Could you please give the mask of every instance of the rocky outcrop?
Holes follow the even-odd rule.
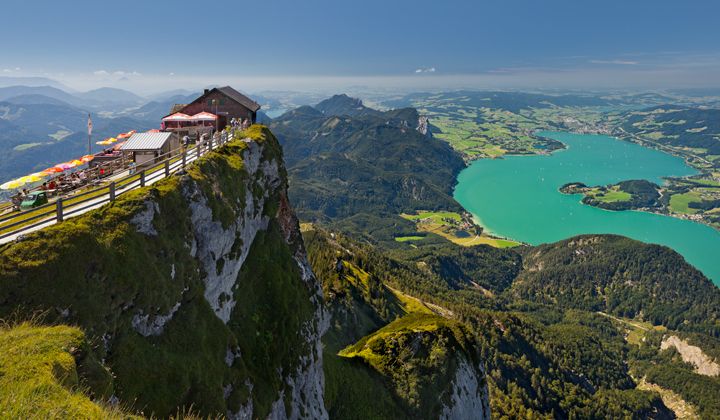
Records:
[[[440,415],[441,419],[453,420],[472,419],[490,419],[489,395],[484,370],[481,365],[475,368],[463,357],[462,357],[452,382],[452,393],[450,397],[450,404],[444,407]]]
[[[694,346],[676,336],[665,336],[660,345],[661,350],[665,350],[671,348],[675,348],[681,356],[683,361],[691,364],[695,366],[695,372],[701,375],[712,376],[720,376],[720,365],[702,351],[700,347]]]
[[[197,183],[187,182],[183,184],[183,196],[189,202],[194,240],[192,246],[195,256],[200,262],[204,271],[205,297],[217,316],[226,324],[234,307],[233,288],[237,287],[236,280],[257,233],[267,229],[270,217],[263,214],[266,203],[271,194],[281,183],[277,160],[262,160],[263,148],[257,142],[247,141],[247,148],[243,151],[242,156],[247,177],[240,178],[245,198],[241,208],[226,228],[222,221],[214,219],[213,212],[208,200],[213,199],[205,196]],[[257,184],[262,193],[258,195],[249,193]]]

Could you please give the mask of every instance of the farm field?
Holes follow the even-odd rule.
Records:
[[[488,235],[483,232],[482,228],[474,224],[469,216],[451,212],[429,212],[421,211],[413,215],[407,214],[401,214],[401,217],[416,222],[416,227],[419,232],[430,233],[438,235],[456,244],[463,246],[489,245],[498,248],[507,248],[521,245],[521,243],[514,241]],[[395,238],[396,241],[402,242],[422,240],[424,236],[405,236]]]

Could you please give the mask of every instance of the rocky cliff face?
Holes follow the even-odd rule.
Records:
[[[248,139],[237,139],[188,168],[187,172],[146,188],[126,194],[111,205],[37,233],[0,249],[0,318],[14,314],[23,318],[42,311],[42,322],[76,324],[87,334],[90,350],[103,368],[88,373],[79,365],[80,382],[96,401],[118,401],[138,413],[164,417],[189,407],[197,414],[235,418],[328,418],[323,398],[324,379],[320,338],[327,324],[320,286],[308,264],[297,221],[287,201],[287,181],[279,145],[269,131],[254,126]]]
[[[454,420],[469,419],[490,419],[489,393],[485,379],[485,372],[482,366],[474,367],[471,362],[467,361],[465,358],[461,358],[456,371],[455,376],[452,382],[452,393],[450,397],[450,403],[443,407],[440,417],[442,419]]]

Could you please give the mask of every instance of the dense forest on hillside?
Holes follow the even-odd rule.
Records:
[[[362,336],[373,333],[394,320],[405,317],[407,308],[393,291],[402,291],[405,300],[411,296],[420,298],[415,305],[450,318],[460,320],[472,331],[490,377],[491,407],[496,418],[538,418],[549,415],[554,417],[609,418],[628,415],[634,418],[670,418],[670,413],[656,394],[636,389],[628,363],[632,349],[623,338],[623,329],[607,317],[588,311],[561,308],[514,300],[494,299],[475,287],[458,287],[452,277],[443,277],[441,268],[437,271],[424,264],[394,259],[373,246],[356,243],[342,234],[332,234],[314,226],[304,234],[312,266],[323,283],[326,298],[336,320],[325,340],[329,350],[339,349],[360,340]],[[487,247],[478,247],[475,256],[497,264],[508,258]],[[345,361],[337,360],[332,352],[325,357],[337,361],[326,368],[329,383]],[[334,400],[337,410],[347,413],[358,400]],[[374,378],[377,372],[367,365],[351,364],[356,375],[358,369],[368,377]],[[346,276],[348,266],[363,276]],[[394,406],[395,397],[391,396],[384,403]],[[349,279],[364,277],[364,282]],[[474,257],[466,255],[468,262]],[[339,319],[356,321],[348,323]]]
[[[290,197],[301,219],[341,225],[356,232],[377,231],[373,238],[392,245],[394,236],[398,230],[414,233],[414,224],[399,217],[401,212],[411,212],[416,209],[462,211],[462,207],[451,197],[456,176],[465,166],[461,157],[446,143],[424,135],[416,130],[420,116],[414,108],[380,112],[366,108],[353,99],[340,96],[318,104],[316,108],[306,106],[293,110],[274,120],[270,125],[283,146],[291,186]]]
[[[657,325],[664,325],[670,328],[699,331],[715,336],[720,336],[720,290],[715,286],[696,269],[685,262],[681,256],[667,247],[645,244],[618,236],[589,236],[577,237],[559,242],[522,250],[523,257],[523,270],[513,285],[512,293],[518,297],[565,308],[574,308],[595,311],[606,311],[615,315],[630,318],[638,317]]]

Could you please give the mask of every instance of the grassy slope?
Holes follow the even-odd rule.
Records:
[[[694,214],[698,212],[698,209],[690,208],[688,203],[694,202],[698,202],[702,201],[702,200],[699,194],[695,192],[689,192],[681,194],[675,194],[671,196],[670,203],[670,210],[675,213],[684,214]]]
[[[0,418],[60,418],[119,419],[132,417],[115,408],[103,407],[91,401],[88,396],[80,392],[85,384],[81,383],[75,357],[80,353],[87,352],[88,344],[82,331],[77,328],[66,326],[43,327],[25,323],[12,327],[4,327],[0,329],[0,396]]]
[[[136,410],[164,417],[190,405],[202,415],[213,415],[236,409],[249,398],[253,398],[257,416],[264,416],[284,385],[272,375],[278,371],[289,372],[303,348],[297,322],[311,316],[306,305],[297,303],[310,294],[298,277],[297,268],[287,266],[291,256],[275,221],[253,246],[243,274],[249,289],[238,288],[236,297],[245,305],[238,305],[229,326],[225,326],[215,315],[203,296],[204,287],[198,262],[190,255],[190,223],[188,206],[180,191],[181,178],[171,177],[152,186],[123,195],[112,204],[31,235],[25,240],[0,248],[0,318],[17,312],[28,317],[37,310],[46,311],[48,322],[68,322],[81,326],[93,343],[92,351],[105,360],[115,375],[111,390]],[[239,182],[245,175],[240,154],[247,145],[238,140],[203,158],[187,174],[209,198],[215,219],[227,224],[237,213],[246,193]],[[149,314],[166,314],[178,301],[182,304],[160,336],[142,337],[131,328],[132,316],[140,311]],[[159,211],[153,222],[158,235],[151,238],[139,233],[129,221],[143,206],[147,197],[158,203]],[[260,127],[253,127],[248,134],[260,142],[266,142],[264,159],[280,159],[279,146],[269,132]],[[239,348],[247,362],[237,362],[230,368],[225,363],[227,348]],[[258,383],[258,391],[250,396],[244,384],[246,379]],[[227,403],[223,396],[223,387],[229,383],[235,385]],[[284,345],[268,355],[267,339]],[[271,197],[267,212],[276,211],[278,197]],[[258,308],[257,302],[273,302],[272,307]],[[109,349],[101,345],[103,335],[109,340]],[[246,332],[254,328],[258,338],[249,337]],[[263,363],[254,359],[262,356],[271,356]],[[252,316],[262,315],[260,326]],[[274,287],[254,287],[261,282]],[[263,255],[274,256],[267,262]]]

